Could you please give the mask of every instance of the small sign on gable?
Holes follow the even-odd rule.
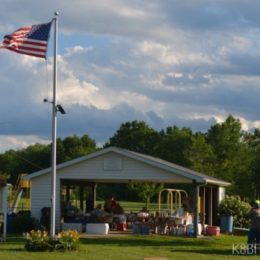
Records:
[[[119,171],[123,169],[123,161],[121,157],[111,157],[113,156],[104,158],[103,163],[103,169],[106,171]]]

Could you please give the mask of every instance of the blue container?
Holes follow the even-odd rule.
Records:
[[[220,226],[221,232],[232,233],[233,231],[233,216],[221,216],[220,221]]]
[[[145,235],[150,234],[150,226],[147,224],[133,224],[133,234],[140,234]]]
[[[194,234],[194,225],[193,224],[189,224],[188,226],[187,224],[186,231],[187,236],[193,236]]]
[[[133,234],[141,234],[141,226],[136,224],[133,224]]]
[[[15,217],[15,214],[10,214],[12,215],[7,215],[7,233],[13,233],[13,221]]]
[[[142,224],[141,227],[141,234],[147,235],[150,234],[150,226],[147,224]]]

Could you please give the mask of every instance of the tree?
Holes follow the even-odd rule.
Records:
[[[151,128],[143,121],[134,121],[128,122],[122,124],[114,136],[109,139],[109,142],[106,143],[104,147],[114,146],[145,154],[154,155],[158,144],[159,136],[158,132]]]
[[[191,138],[191,143],[189,147],[190,148],[185,151],[185,155],[189,161],[190,166],[193,170],[207,174],[213,176],[214,174],[214,165],[215,157],[212,146],[206,142],[206,139],[204,134],[200,133],[195,133]]]
[[[215,163],[215,175],[219,177],[223,178],[229,181],[232,181],[234,176],[234,170],[238,161],[237,160],[239,156],[240,148],[241,126],[240,121],[235,119],[230,115],[226,120],[226,121],[220,124],[216,124],[210,128],[207,134],[207,142],[212,145],[214,154],[216,155],[214,165]]]
[[[163,129],[160,133],[161,138],[157,152],[158,156],[163,159],[180,165],[188,167],[190,166],[190,162],[187,157],[186,155],[188,150],[191,145],[192,131],[188,128],[184,128],[180,129],[176,126],[172,126],[174,127],[168,127],[165,132]]]
[[[10,175],[8,173],[0,171],[0,177],[4,179],[6,182],[10,177]]]
[[[36,143],[36,144],[28,146],[27,148],[17,151],[16,154],[17,159],[19,159],[19,169],[20,171],[25,173],[29,173],[49,167],[51,163],[51,155],[50,157],[51,151],[51,147],[47,145]]]
[[[96,150],[96,145],[95,141],[91,139],[86,135],[85,135],[81,138],[76,135],[75,135],[67,137],[63,141],[64,152],[65,154],[65,161],[85,155]]]
[[[59,164],[65,161],[66,161],[66,155],[63,143],[63,140],[61,138],[57,138],[56,141],[56,152],[57,156],[56,161],[57,159],[57,164]],[[50,148],[51,150],[51,146],[50,144]]]
[[[48,145],[36,143],[18,151],[10,150],[0,155],[0,171],[5,173],[10,177],[8,180],[10,183],[15,184],[19,174],[24,173],[28,174],[42,169],[50,167],[51,163],[51,144]],[[57,163],[61,163],[68,160],[81,156],[85,155],[96,150],[96,145],[95,141],[90,138],[86,135],[82,136],[81,138],[75,135],[74,136],[68,137],[63,140],[57,137]]]
[[[245,133],[244,136],[245,143],[246,143],[252,159],[251,167],[248,169],[252,171],[252,172],[251,176],[249,178],[250,182],[253,187],[251,194],[251,199],[259,199],[260,197],[260,129],[256,129],[255,128],[254,133]]]
[[[232,183],[231,187],[229,187],[229,191],[233,194],[238,194],[242,196],[250,195],[252,188],[252,184],[249,182],[251,173],[250,170],[250,165],[252,161],[251,154],[248,150],[246,145],[243,141],[243,134],[241,130],[241,124],[239,120],[230,115],[224,122],[220,124],[216,124],[209,129],[207,133],[207,142],[212,145],[213,151],[215,155],[214,168],[214,176],[228,181]]]
[[[82,146],[86,153],[89,153],[94,151],[98,148],[96,148],[96,144],[95,140],[92,139],[86,134],[82,136],[81,139]]]
[[[160,190],[163,189],[163,184],[153,183],[143,182],[145,183],[133,183],[129,184],[131,189],[135,191],[140,199],[142,199],[142,201],[146,203],[146,207],[147,209],[149,208],[150,200],[152,197],[159,193]]]
[[[11,177],[7,180],[9,181],[13,184],[15,184],[17,177],[18,174],[19,160],[16,155],[16,153],[14,150],[11,150],[7,151],[3,154],[1,154],[0,159],[0,170],[9,176]]]
[[[218,156],[218,160],[220,161],[224,161],[228,158],[229,158],[233,157],[238,148],[240,144],[241,132],[241,124],[239,120],[230,115],[224,122],[220,124],[218,123],[211,127],[208,131],[207,136],[207,140],[213,147],[214,151]]]

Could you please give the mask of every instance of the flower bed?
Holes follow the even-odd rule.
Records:
[[[38,231],[33,230],[28,233],[25,234],[26,239],[25,248],[28,251],[68,251],[77,250],[79,245],[79,234],[77,231],[73,230],[64,231],[57,234],[57,236],[53,238],[49,236],[47,232],[46,231],[36,230]]]

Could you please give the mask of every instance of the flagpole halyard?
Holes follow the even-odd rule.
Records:
[[[52,113],[52,187],[51,208],[51,228],[50,233],[52,237],[54,237],[56,233],[55,227],[56,219],[56,146],[57,124],[57,103],[56,99],[57,85],[57,48],[58,42],[57,35],[58,31],[57,26],[58,22],[57,20],[58,12],[55,12],[53,20],[54,24],[54,40],[53,61],[53,99],[52,106],[53,104]]]

